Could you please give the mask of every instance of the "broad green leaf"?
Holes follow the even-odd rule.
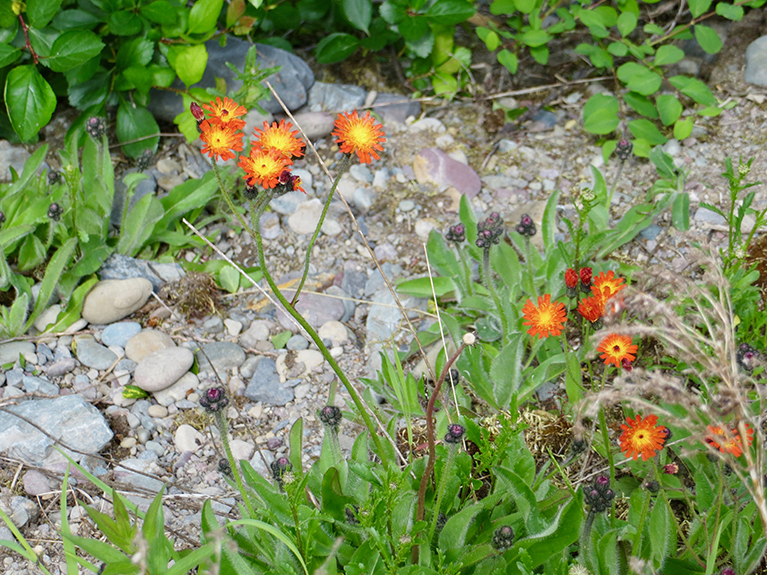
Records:
[[[327,36],[319,42],[315,50],[315,55],[319,63],[326,64],[332,64],[344,60],[353,54],[359,48],[359,42],[356,37],[345,33],[334,33]]]
[[[494,0],[490,6],[490,10],[491,14],[496,15],[510,15],[514,13],[517,9],[515,4],[515,0]]]
[[[630,12],[624,12],[620,14],[617,20],[617,26],[620,33],[624,38],[628,36],[631,32],[633,32],[637,25],[638,19],[636,15]]]
[[[65,72],[99,55],[104,47],[104,44],[97,35],[90,31],[84,30],[72,30],[63,33],[54,43],[51,49],[51,55],[45,62],[54,72]]]
[[[26,17],[29,25],[39,29],[45,27],[51,21],[58,11],[63,0],[27,0],[26,5]]]
[[[404,281],[396,286],[396,292],[417,297],[433,299],[431,280],[434,284],[434,291],[437,298],[455,290],[456,286],[451,278],[438,276],[430,278],[418,278]]]
[[[709,54],[716,54],[722,49],[722,41],[716,31],[706,26],[698,24],[694,26],[694,30],[695,38],[698,42],[703,50]]]
[[[613,42],[608,45],[607,49],[609,53],[615,56],[622,57],[628,53],[628,49],[627,45],[621,42]]]
[[[226,265],[219,271],[218,276],[219,283],[223,289],[232,294],[237,292],[238,288],[239,288],[240,278],[239,272],[231,265]]]
[[[518,10],[524,14],[531,14],[538,4],[539,0],[514,0],[514,4],[517,10]],[[509,14],[513,14],[514,10],[510,10],[512,11],[506,12]]]
[[[485,43],[488,50],[492,52],[496,50],[500,44],[500,39],[497,33],[494,31],[484,27],[478,27],[476,31],[480,39]]]
[[[691,135],[693,127],[693,117],[688,117],[686,118],[677,120],[674,126],[674,138],[680,141],[686,139]]]
[[[544,30],[528,30],[518,37],[521,42],[530,47],[537,47],[545,45],[552,37]]]
[[[578,15],[583,24],[587,26],[594,37],[599,38],[605,38],[610,34],[605,27],[604,18],[600,13],[588,10],[581,10]]]
[[[723,110],[720,106],[711,106],[698,110],[697,113],[702,116],[715,117],[721,114]]]
[[[157,136],[123,146],[123,150],[126,155],[135,158],[148,149],[155,151],[159,141],[159,127],[153,116],[146,108],[133,106],[123,100],[118,109],[116,127],[117,136],[120,142],[127,142],[149,136],[157,135]]]
[[[608,51],[603,48],[589,43],[582,43],[576,47],[576,52],[588,56],[593,66],[597,68],[613,68],[613,60],[608,47]],[[615,45],[625,47],[625,45],[614,43],[609,46],[611,47]]]
[[[678,99],[673,95],[665,94],[657,97],[656,102],[657,108],[662,122],[666,127],[676,122],[684,109]]]
[[[154,52],[154,44],[150,41],[144,38],[135,38],[121,45],[118,51],[115,62],[118,70],[120,70],[135,66],[147,66],[152,59]]]
[[[676,551],[676,526],[672,518],[668,508],[663,499],[656,497],[650,516],[649,526],[651,554],[653,562],[655,568],[660,568],[664,563],[669,554]]]
[[[493,390],[497,405],[502,409],[508,409],[514,396],[519,388],[522,380],[522,368],[525,352],[526,334],[516,333],[509,336],[509,341],[492,361],[490,373],[493,384]]]
[[[739,21],[743,18],[744,12],[742,6],[738,6],[725,2],[717,2],[716,9],[716,13],[721,16],[727,19],[735,21]]]
[[[123,255],[134,256],[143,247],[145,242],[149,237],[157,221],[161,219],[164,213],[161,203],[152,193],[143,197],[135,204],[126,217],[117,246],[117,252]]]
[[[619,67],[617,71],[618,78],[625,83],[630,90],[646,96],[654,93],[660,88],[662,81],[661,76],[642,65],[632,62],[627,62]]]
[[[653,103],[646,96],[632,92],[627,92],[624,97],[627,104],[634,110],[645,117],[652,118],[658,118],[658,111]]]
[[[208,54],[204,43],[183,48],[178,54],[174,63],[174,68],[179,78],[188,86],[195,84],[201,80],[207,64],[208,58]]]
[[[498,53],[497,58],[498,62],[504,66],[512,75],[517,73],[518,65],[518,57],[507,49],[503,49]]]
[[[47,254],[46,248],[41,241],[34,233],[26,237],[19,250],[18,259],[18,266],[21,271],[25,271],[34,268],[43,262]]]
[[[215,29],[218,17],[222,10],[223,4],[223,0],[197,0],[189,13],[188,33],[193,34],[205,34]]]
[[[160,24],[171,24],[175,23],[177,16],[170,3],[165,0],[158,0],[145,5],[140,6],[140,14],[152,22]]]
[[[615,97],[602,94],[594,94],[587,102],[584,107],[583,118],[584,116],[584,129],[588,132],[601,135],[610,133],[616,129],[619,123],[618,115],[620,107],[618,100]]]
[[[689,228],[689,206],[690,202],[688,193],[678,193],[673,203],[672,210],[672,223],[675,228],[681,231],[687,231]]]
[[[109,18],[109,28],[112,33],[119,36],[132,36],[137,34],[141,31],[142,21],[138,15],[129,10],[123,10],[110,13]]]
[[[356,28],[368,34],[372,16],[372,4],[371,0],[341,0],[341,7],[344,15],[349,22]]]
[[[678,90],[698,103],[707,106],[713,106],[717,104],[717,101],[706,84],[699,80],[680,75],[669,78],[668,81]]]
[[[673,64],[682,60],[685,55],[681,49],[672,45],[662,45],[657,51],[655,55],[654,64],[657,66]]]
[[[667,139],[650,120],[641,119],[630,121],[628,127],[630,131],[635,138],[642,138],[652,145],[665,144]]]
[[[123,70],[123,71],[116,82],[116,86],[120,85],[120,89],[135,89],[144,94],[148,93],[152,86],[152,76],[149,70],[142,66],[134,66]]]
[[[7,44],[0,44],[0,69],[16,61],[21,55],[21,49],[11,46]]]
[[[3,192],[3,198],[8,199],[23,191],[37,173],[42,164],[45,160],[48,149],[48,145],[44,144],[35,151],[26,161],[20,177],[7,189]],[[0,249],[5,247],[23,235],[25,233],[15,228],[10,228],[6,227],[0,228]],[[10,236],[14,238],[11,240],[5,240]]]
[[[13,128],[23,142],[28,141],[36,135],[42,127],[48,124],[56,107],[56,97],[51,87],[33,64],[14,67],[7,75],[4,95],[7,111]]]
[[[693,17],[696,18],[700,16],[708,10],[713,0],[688,0],[688,4],[690,8],[690,11]]]
[[[30,327],[42,313],[48,305],[61,276],[65,269],[71,262],[77,242],[77,238],[70,238],[56,251],[47,264],[40,291],[36,300],[33,312],[27,320],[26,330]]]

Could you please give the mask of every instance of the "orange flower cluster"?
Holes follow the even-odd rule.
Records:
[[[711,435],[706,437],[706,442],[711,445],[722,453],[729,453],[736,457],[740,457],[743,452],[743,442],[740,434],[737,428],[733,427],[728,430],[718,426],[713,426],[709,425],[708,430]],[[754,431],[749,424],[745,424],[746,428],[746,436],[747,446],[752,446]]]
[[[592,295],[580,301],[577,310],[582,316],[591,322],[595,322],[604,315],[607,302],[620,291],[625,288],[624,278],[616,277],[613,271],[611,270],[606,273],[602,272],[594,278],[593,283],[591,287]]]
[[[643,461],[652,458],[663,446],[669,434],[668,430],[665,426],[657,425],[657,416],[649,415],[643,419],[641,415],[637,415],[635,420],[628,417],[625,424],[620,425],[623,432],[619,438],[620,446],[626,457],[635,460],[641,455]]]
[[[561,334],[564,323],[567,319],[564,304],[560,302],[551,302],[551,294],[547,294],[538,297],[538,306],[536,307],[529,298],[522,309],[525,320],[523,324],[532,328],[527,332],[533,336],[538,335],[539,339],[543,339],[551,335],[557,336]]]
[[[293,163],[293,159],[303,156],[306,145],[291,123],[283,119],[278,123],[264,122],[263,130],[256,128],[250,151],[247,156],[240,156],[238,164],[245,172],[244,178],[249,189],[259,186],[265,189],[272,189],[281,184],[287,190],[298,190],[304,192],[299,177],[292,175],[289,168]],[[205,147],[201,151],[214,159],[228,160],[235,157],[235,152],[243,151],[242,132],[246,122],[239,117],[247,113],[246,109],[229,98],[218,98],[201,107],[194,102],[191,106],[191,111],[198,124]],[[375,123],[369,112],[360,118],[355,111],[337,116],[333,133],[342,152],[346,154],[356,153],[362,163],[372,163],[372,158],[380,159],[378,152],[383,150],[382,144],[385,140],[381,125]]]
[[[630,362],[635,360],[638,347],[636,344],[632,344],[632,339],[627,336],[615,334],[610,334],[601,342],[597,348],[597,353],[602,353],[601,357],[606,365],[612,363],[616,368],[624,365],[624,362]]]

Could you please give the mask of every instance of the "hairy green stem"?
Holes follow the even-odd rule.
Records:
[[[463,266],[464,272],[464,278],[466,285],[466,289],[469,296],[474,295],[474,292],[471,279],[471,270],[465,254],[463,250],[456,244],[456,249],[458,253]]]
[[[642,539],[644,525],[649,508],[651,496],[649,492],[645,492],[645,496],[638,526],[633,540],[631,556],[638,556],[639,551]]]
[[[609,211],[611,205],[614,192],[621,175],[626,162],[625,161],[621,161],[613,183],[607,197],[605,208]]]
[[[525,256],[528,275],[528,287],[530,296],[533,297],[536,295],[536,291],[534,275],[531,258],[531,243],[529,237],[525,236],[525,244],[526,252]]]
[[[239,471],[238,463],[233,456],[228,438],[228,427],[224,413],[221,410],[214,413],[215,420],[221,437],[221,441],[228,461],[238,487],[248,511],[250,518],[256,517],[252,504],[248,495],[245,490],[241,475]]]
[[[326,200],[317,226],[307,248],[303,274],[301,280],[291,301],[291,305],[295,305],[306,280],[308,274],[313,246],[321,230],[325,218],[328,211],[338,185],[343,174],[349,169],[351,154],[344,154],[339,170]]]
[[[458,449],[458,444],[451,444],[449,450],[447,459],[444,465],[438,488],[436,502],[433,509],[431,525],[429,530],[428,541],[432,541],[436,528],[439,516],[440,507],[447,487],[448,480]]]
[[[485,288],[489,291],[500,316],[502,328],[502,341],[505,341],[505,337],[509,332],[508,320],[491,276],[490,259],[490,247],[485,247],[483,255],[483,264],[482,268],[483,282],[485,284]]]

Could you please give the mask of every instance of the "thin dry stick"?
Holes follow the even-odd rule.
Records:
[[[234,262],[197,230],[194,225],[189,222],[184,218],[182,218],[182,222],[190,228],[194,234],[201,238],[205,242],[225,260],[237,270],[242,276],[246,278],[276,307],[280,310],[280,304],[273,299],[269,293],[265,290],[244,271],[239,265]],[[285,314],[300,331],[304,332],[303,328],[293,317],[288,314]]]
[[[417,333],[391,283],[389,279],[383,270],[379,261],[361,229],[347,201],[337,188],[336,193],[343,203],[370,256],[383,279],[396,304],[416,342],[420,353],[430,373],[432,380],[436,381],[436,375],[418,338]],[[328,178],[332,182],[333,178],[314,146],[307,137],[303,129],[294,118],[281,99],[269,82],[266,83],[273,95],[283,108],[288,116],[296,125],[304,137],[305,141],[317,158]]]

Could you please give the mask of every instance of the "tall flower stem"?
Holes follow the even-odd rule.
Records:
[[[427,488],[433,473],[436,457],[436,449],[434,423],[433,418],[435,403],[445,379],[450,369],[467,345],[465,340],[444,365],[427,405],[426,412],[427,438],[429,453],[428,460],[421,479],[418,494],[418,503],[416,520],[419,521],[423,520],[425,513],[425,497]],[[418,546],[413,546],[413,563],[417,562],[418,556]]]
[[[606,204],[605,206],[609,213],[609,210],[615,189],[619,180],[625,164],[625,161],[621,161],[613,183],[610,190],[606,200]]]
[[[316,331],[285,297],[279,289],[267,268],[260,229],[259,213],[263,211],[268,203],[269,195],[264,199],[257,210],[251,209],[251,216],[253,220],[252,228],[236,210],[232,200],[225,188],[221,185],[222,193],[229,207],[235,214],[256,243],[260,268],[266,280],[274,295],[283,306],[286,312],[292,316],[305,331],[317,346],[320,352],[344,385],[373,439],[379,456],[387,468],[391,465],[376,428],[358,393],[323,342]],[[221,184],[221,179],[217,171],[216,173]]]
[[[532,249],[531,244],[529,237],[525,236],[525,245],[526,251],[525,256],[527,268],[528,276],[528,285],[529,293],[531,297],[536,295],[535,281],[531,258]]]
[[[491,276],[490,259],[490,247],[488,246],[483,249],[483,264],[482,268],[483,282],[485,284],[485,288],[490,292],[501,320],[502,330],[502,338],[504,338],[509,332],[508,320]]]
[[[308,274],[313,246],[321,230],[325,218],[328,211],[338,185],[342,176],[349,169],[351,154],[344,154],[339,170],[324,205],[318,224],[306,250],[306,255],[303,274],[300,282],[291,301],[291,305],[295,305],[306,280]]]
[[[429,542],[433,539],[439,516],[439,512],[453,464],[458,450],[458,443],[449,445],[448,457],[444,464],[443,469],[439,483],[436,501],[433,509],[431,525],[429,531],[427,539]]]
[[[228,428],[225,416],[222,409],[221,411],[216,411],[214,415],[217,427],[218,427],[225,453],[239,490],[242,496],[250,517],[255,517],[255,513],[249,497],[245,489],[239,469],[232,453],[228,437]]]

